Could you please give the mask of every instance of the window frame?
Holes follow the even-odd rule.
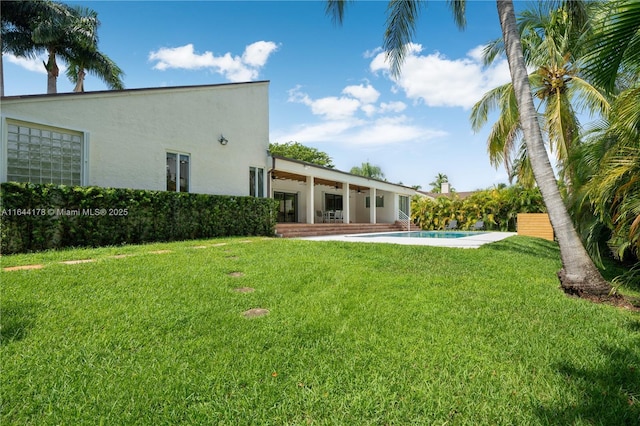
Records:
[[[176,168],[175,179],[175,190],[169,189],[169,180],[167,175],[165,182],[165,190],[169,192],[187,193],[191,193],[191,154],[184,152],[172,150],[167,150],[165,153],[165,167],[167,171],[169,171],[168,156],[171,155],[175,155],[176,161],[175,170]],[[188,167],[186,181],[186,191],[181,191],[180,179],[182,178],[181,171],[180,162],[182,156],[186,156],[188,160]]]
[[[41,183],[64,184],[74,186],[84,186],[88,185],[89,179],[89,161],[90,133],[81,129],[70,127],[63,127],[42,121],[30,121],[32,120],[6,115],[2,115],[0,121],[0,182],[7,182],[9,174],[9,130],[11,126],[25,127],[31,129],[39,130],[41,132],[61,133],[73,137],[79,137],[80,152],[79,161],[79,182],[76,184],[73,180],[73,174],[71,178],[71,184],[62,181],[58,182],[46,181]],[[63,155],[61,153],[60,160],[62,169],[65,162]],[[42,155],[42,146],[40,142],[40,151],[37,155]],[[42,182],[42,168],[40,168],[40,179]],[[28,138],[35,137],[41,138],[44,136],[31,136],[31,133]],[[33,182],[30,177],[28,182],[39,183],[41,182]]]
[[[249,196],[260,198],[265,198],[265,170],[263,167],[255,166],[249,166]]]

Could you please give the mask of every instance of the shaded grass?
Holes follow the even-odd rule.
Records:
[[[36,424],[410,424],[638,424],[640,417],[640,315],[563,296],[554,273],[560,268],[556,245],[541,240],[516,237],[473,250],[370,244],[253,239],[232,239],[72,251],[3,257],[3,266],[45,262],[45,269],[2,273],[1,410],[3,423]],[[268,316],[246,320],[240,313],[256,306],[271,310]],[[91,257],[97,262],[78,265],[60,265],[56,261]],[[235,294],[234,287],[255,287],[254,293]],[[109,257],[122,252],[134,255],[124,258]],[[173,250],[164,254],[150,254],[155,250]]]

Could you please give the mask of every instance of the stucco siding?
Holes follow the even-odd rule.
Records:
[[[235,195],[249,195],[249,166],[267,169],[267,152],[269,140],[268,117],[268,82],[253,83],[91,93],[56,96],[4,98],[2,111],[3,117],[83,131],[88,139],[88,184],[107,187],[121,187],[156,190],[166,190],[166,152],[190,154],[190,192]],[[221,134],[229,141],[223,146],[217,141]]]

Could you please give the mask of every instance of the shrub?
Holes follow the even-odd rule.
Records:
[[[517,213],[537,213],[546,211],[542,197],[538,189],[527,189],[516,186],[504,188],[478,191],[463,200],[459,199],[454,193],[452,197],[442,196],[432,199],[424,197],[414,198],[412,205],[412,214],[414,222],[424,230],[444,229],[448,222],[457,219],[460,229],[471,229],[477,220],[483,220],[487,230],[516,231]]]
[[[8,182],[0,185],[2,217],[0,250],[3,254],[27,252],[68,247],[99,246],[231,236],[260,235],[270,236],[274,234],[277,202],[271,199],[236,196],[226,196],[96,187],[72,187],[60,185],[21,183]]]

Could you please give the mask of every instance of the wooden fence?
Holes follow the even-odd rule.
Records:
[[[519,213],[517,217],[517,231],[518,235],[528,236],[542,238],[552,241],[554,240],[554,233],[547,213]]]

